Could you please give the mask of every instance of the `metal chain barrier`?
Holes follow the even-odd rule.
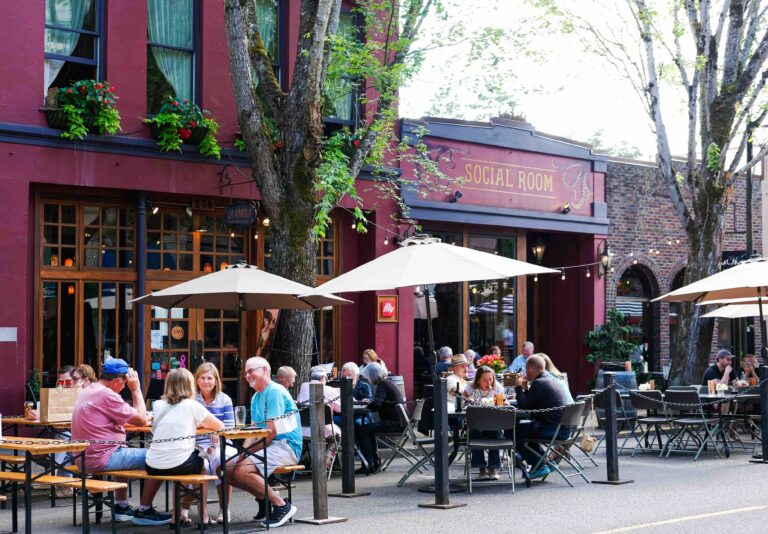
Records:
[[[636,395],[648,401],[661,405],[666,405],[671,407],[690,408],[706,408],[726,403],[733,401],[737,401],[747,395],[752,395],[759,394],[759,387],[768,380],[765,380],[740,392],[735,395],[728,397],[719,398],[715,400],[696,403],[683,403],[671,402],[642,394],[642,390],[632,389],[622,385],[616,384],[617,388],[623,391],[631,391]],[[689,391],[697,391],[692,388]],[[678,390],[682,392],[687,390]]]

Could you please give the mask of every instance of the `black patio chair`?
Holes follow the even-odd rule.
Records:
[[[633,390],[629,392],[631,404],[637,413],[636,426],[641,433],[636,445],[632,452],[633,457],[637,451],[660,453],[664,447],[662,438],[672,427],[672,422],[662,392],[658,390]],[[645,411],[646,416],[640,417],[640,411]],[[658,445],[656,449],[652,446],[654,442]],[[650,434],[652,437],[651,441],[647,440]]]
[[[676,430],[675,434],[671,436],[662,450],[660,456],[668,457],[673,452],[692,452],[687,445],[692,441],[696,447],[694,461],[698,459],[702,451],[711,443],[719,457],[723,456],[717,442],[717,435],[722,434],[722,430],[719,415],[711,416],[705,414],[698,391],[690,390],[666,390],[664,398],[670,409],[676,409],[675,405],[683,411],[684,415],[672,418],[672,422]],[[723,436],[725,455],[730,456],[725,442],[725,436]]]
[[[626,406],[619,392],[614,388],[613,393],[616,399],[616,422],[617,436],[622,432],[627,432],[626,436],[619,447],[618,453],[623,452],[625,446],[630,438],[637,440],[636,425],[637,414],[631,406]],[[604,433],[596,443],[592,453],[594,455],[606,437]],[[605,420],[604,413],[602,417],[597,411],[598,417],[598,422],[604,426]],[[601,400],[595,402],[602,402],[605,391],[601,394],[597,394],[596,398]]]
[[[466,415],[465,467],[469,492],[472,493],[473,482],[471,474],[471,457],[474,450],[491,450],[508,451],[509,460],[507,468],[510,482],[501,482],[493,481],[492,484],[511,483],[513,494],[515,490],[514,467],[516,460],[515,430],[517,418],[517,411],[513,409],[503,409],[487,406],[467,406]],[[481,438],[471,437],[471,431],[499,431],[501,438]]]
[[[376,438],[379,446],[389,449],[391,453],[381,467],[381,471],[385,471],[395,458],[399,456],[404,458],[412,465],[418,462],[419,458],[415,455],[406,447],[409,439],[414,434],[406,427],[410,427],[415,432],[422,417],[424,403],[424,399],[420,399],[415,401],[413,413],[409,416],[403,405],[398,405],[397,410],[400,417],[400,422],[403,429],[401,433],[391,433],[377,434]],[[401,414],[400,406],[403,407]]]

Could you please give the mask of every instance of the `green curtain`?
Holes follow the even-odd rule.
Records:
[[[94,0],[46,0],[46,24],[67,27],[77,30],[82,29],[87,12],[92,6]],[[44,49],[46,53],[50,53],[68,56],[73,52],[80,38],[80,34],[72,31],[52,29],[46,29]],[[64,60],[44,59],[44,96],[65,64]]]
[[[354,85],[351,79],[345,77],[333,80],[326,80],[324,91],[325,95],[325,113],[326,117],[339,119],[349,121],[353,121],[354,97]],[[341,13],[336,33],[344,35],[351,41],[356,40],[356,27],[354,14],[349,13]],[[342,59],[334,56],[331,62],[336,62]]]
[[[278,14],[278,4],[277,0],[256,0],[256,13],[258,21],[258,29],[267,52],[272,62],[276,63],[279,58],[279,54],[277,34]]]
[[[148,34],[150,42],[180,48],[193,49],[193,0],[148,0]],[[192,99],[192,52],[155,46],[149,46],[158,67],[173,88],[177,99]]]

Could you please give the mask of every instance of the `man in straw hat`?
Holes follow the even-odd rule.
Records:
[[[464,354],[456,354],[451,357],[450,366],[452,373],[447,379],[447,392],[448,412],[454,412],[456,405],[456,398],[462,394],[466,385],[466,380],[469,366],[469,362],[467,358]]]

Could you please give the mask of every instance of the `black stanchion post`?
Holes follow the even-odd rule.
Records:
[[[328,504],[327,481],[325,465],[325,452],[326,448],[325,431],[325,422],[324,385],[318,382],[309,384],[310,396],[310,454],[312,465],[313,504],[314,518],[296,519],[296,522],[307,523],[319,525],[342,522],[348,519],[340,517],[328,517]]]
[[[435,375],[433,381],[434,428],[435,480],[434,490],[435,494],[435,503],[418,504],[418,507],[447,509],[466,506],[466,503],[454,504],[450,503],[448,448],[448,435],[447,398],[447,384],[445,379]],[[458,440],[458,435],[453,437]]]
[[[752,463],[768,463],[768,442],[765,437],[768,436],[768,367],[764,366],[759,367],[758,372],[760,383],[759,389],[760,399],[761,429],[761,453],[755,452],[753,459],[749,461]]]
[[[341,395],[341,430],[342,452],[341,460],[342,476],[342,489],[341,493],[332,493],[328,496],[347,498],[357,497],[370,495],[370,492],[356,492],[355,487],[355,449],[353,393],[353,380],[345,377],[341,379],[340,397]]]
[[[604,373],[605,385],[605,389],[603,390],[605,411],[605,440],[607,480],[603,481],[593,481],[593,483],[602,484],[618,485],[632,482],[631,480],[625,481],[621,481],[619,475],[618,452],[617,442],[618,440],[616,395],[614,390],[616,386],[615,379],[615,373],[611,372]]]

